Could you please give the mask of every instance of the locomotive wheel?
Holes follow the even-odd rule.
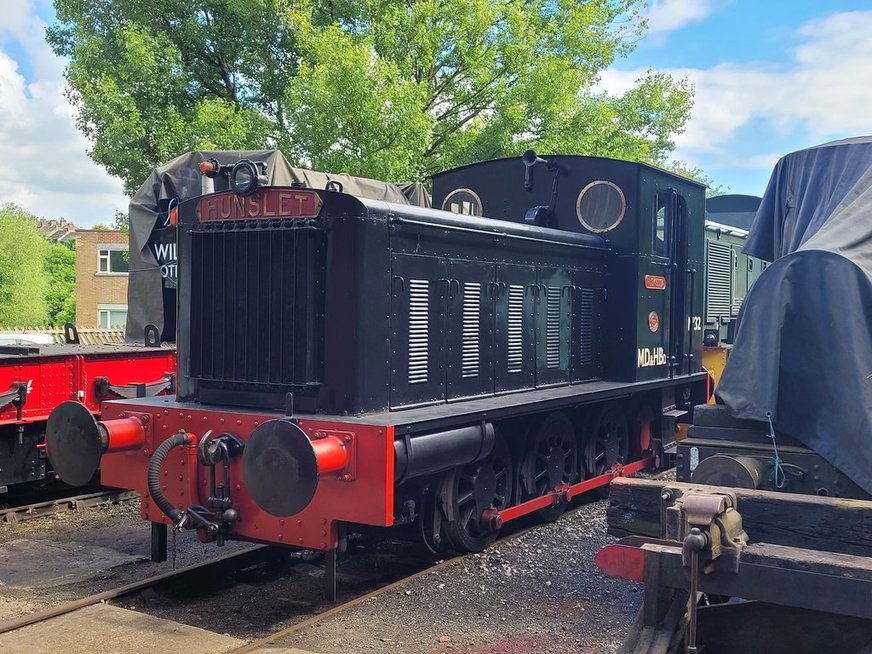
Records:
[[[628,424],[626,416],[620,404],[613,401],[603,406],[595,420],[593,428],[589,434],[585,450],[585,464],[588,475],[593,476],[601,475],[610,469],[615,463],[627,461],[629,443]]]
[[[497,435],[492,453],[481,461],[447,472],[440,486],[439,501],[443,516],[443,534],[458,552],[480,552],[495,540],[498,532],[483,524],[481,518],[484,511],[490,508],[503,509],[510,505],[512,494],[512,464],[509,449],[503,440]]]
[[[551,491],[561,482],[572,483],[576,481],[578,466],[578,447],[574,426],[565,413],[552,413],[547,416],[534,431],[529,442],[531,449],[526,455],[521,467],[520,478],[523,501],[539,497]],[[559,504],[536,511],[536,515],[540,520],[551,521],[556,520],[566,509],[566,504]]]

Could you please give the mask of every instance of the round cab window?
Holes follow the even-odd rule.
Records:
[[[597,180],[585,186],[578,197],[576,205],[577,216],[582,226],[594,233],[603,233],[613,229],[619,225],[625,213],[626,203],[624,195],[620,188],[612,182],[603,180]]]
[[[482,203],[478,195],[470,189],[463,188],[452,191],[448,194],[442,204],[442,210],[464,215],[479,216],[483,215]]]

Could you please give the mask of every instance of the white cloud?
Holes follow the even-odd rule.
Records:
[[[3,21],[0,27],[0,153],[0,203],[15,202],[32,213],[52,218],[64,216],[83,228],[99,222],[111,223],[116,209],[126,210],[128,199],[123,194],[121,181],[110,176],[87,156],[88,142],[75,127],[72,108],[64,96],[63,61],[54,56],[44,40],[45,25],[37,15],[33,1],[16,1],[3,6]],[[18,63],[10,55],[12,42],[26,55],[31,81],[25,80]]]
[[[713,0],[651,0],[650,7],[647,15],[648,21],[648,27],[647,34],[654,37],[661,37],[668,33],[682,28],[689,24],[702,21],[714,12],[715,8]]]
[[[794,35],[797,43],[787,64],[764,62],[736,64],[724,63],[707,69],[685,68],[664,71],[678,78],[686,78],[695,85],[695,104],[685,132],[677,137],[677,158],[693,163],[703,154],[718,154],[723,165],[739,165],[727,146],[742,128],[755,124],[785,134],[793,130],[800,130],[807,135],[810,144],[846,134],[872,133],[872,39],[867,38],[872,31],[872,11],[838,13],[803,25]],[[627,90],[644,71],[609,70],[604,73],[598,88],[615,93]],[[767,156],[754,160],[761,165],[771,159]]]

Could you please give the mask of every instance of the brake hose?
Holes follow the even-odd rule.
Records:
[[[167,439],[156,449],[149,462],[147,477],[148,491],[158,508],[175,524],[182,518],[182,512],[165,497],[160,485],[160,469],[168,453],[175,447],[188,444],[189,436],[183,432],[179,432]]]

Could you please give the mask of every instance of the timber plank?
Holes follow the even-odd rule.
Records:
[[[791,547],[766,543],[749,544],[742,554],[742,562],[799,571],[860,579],[872,582],[872,558],[869,557]]]
[[[621,536],[633,534],[661,538],[661,495],[665,489],[677,489],[683,492],[732,492],[737,498],[737,508],[743,519],[743,526],[751,542],[766,543],[863,556],[872,555],[872,501],[804,495],[747,489],[729,488],[669,481],[631,478],[617,478],[611,482],[609,507],[606,512],[610,533]]]

